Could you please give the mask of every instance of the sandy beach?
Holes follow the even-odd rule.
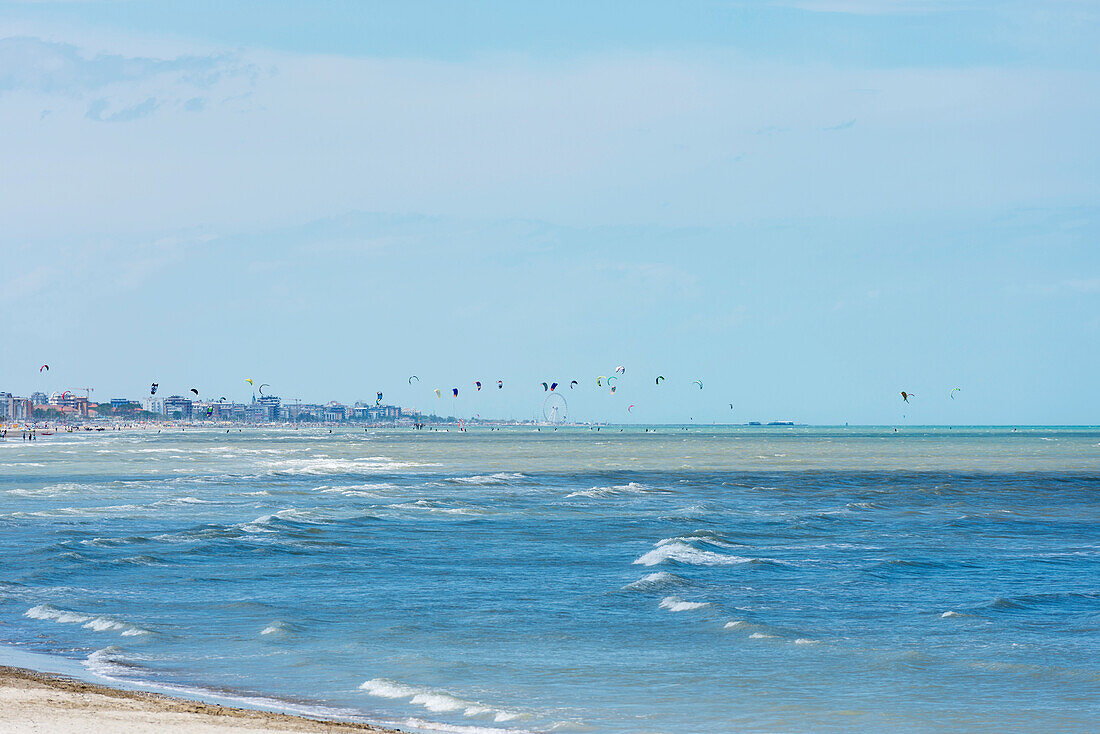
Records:
[[[329,722],[284,714],[214,705],[145,692],[114,689],[63,676],[46,674],[19,668],[0,666],[0,733],[103,734],[122,732],[129,734],[151,733],[232,734],[239,732],[324,732],[328,733],[371,732],[379,734],[394,734],[395,730],[385,729],[365,724]]]

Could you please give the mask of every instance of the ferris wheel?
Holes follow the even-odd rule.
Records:
[[[557,393],[552,393],[544,400],[543,407],[543,414],[544,418],[548,423],[557,424],[564,423],[568,415],[568,409],[567,402],[561,394]]]

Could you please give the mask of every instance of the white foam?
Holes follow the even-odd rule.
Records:
[[[748,636],[752,639],[772,639],[777,636],[771,634],[760,632],[756,632]]]
[[[809,645],[818,644],[821,642],[813,639],[805,638],[799,638],[794,641],[795,644],[804,645]]]
[[[955,618],[965,616],[960,613],[953,611],[949,610],[941,614],[941,618]]]
[[[430,711],[438,713],[461,711],[464,716],[474,718],[491,716],[495,722],[504,722],[528,716],[521,712],[493,707],[479,702],[466,700],[447,692],[423,687],[417,687],[386,679],[370,679],[359,686],[370,695],[392,699],[409,698],[409,703],[421,706]]]
[[[288,629],[288,625],[281,621],[275,621],[268,625],[261,631],[260,635],[272,635],[285,633]]]
[[[728,622],[724,625],[724,629],[742,629],[751,626],[751,623],[741,620],[734,620]]]
[[[269,472],[274,474],[303,475],[358,474],[375,474],[427,465],[410,462],[399,462],[386,457],[364,457],[353,459],[337,459],[325,456],[317,456],[312,458],[292,459],[270,462],[265,465]]]
[[[41,604],[27,610],[23,615],[32,619],[49,620],[61,624],[79,624],[84,628],[99,632],[116,632],[125,637],[147,635],[149,631],[113,617],[102,615],[92,615],[60,609],[48,604]]]
[[[522,473],[512,473],[501,472],[488,475],[477,475],[469,477],[456,477],[448,478],[447,481],[458,484],[481,485],[489,485],[502,484],[519,479],[526,478]]]
[[[448,724],[415,718],[408,718],[402,723],[407,727],[419,730],[438,732],[442,734],[534,734],[528,730],[514,729],[503,729],[495,727],[488,727]]]
[[[653,566],[669,561],[674,561],[691,565],[734,565],[752,562],[757,559],[745,557],[727,555],[697,548],[676,538],[658,542],[657,547],[638,558],[633,563],[638,565]]]
[[[659,607],[673,612],[690,611],[710,606],[710,602],[695,602],[684,600],[676,596],[667,596],[660,601]]]
[[[416,688],[394,681],[383,679],[371,679],[361,684],[360,689],[374,696],[392,699],[410,697],[415,695],[419,692]]]
[[[579,490],[566,495],[566,498],[581,497],[593,498],[593,499],[626,494],[634,494],[647,492],[648,488],[644,485],[635,482],[631,482],[625,485],[619,485],[603,487],[595,487],[585,490]]]
[[[645,590],[686,584],[685,580],[678,576],[669,572],[662,571],[648,574],[637,580],[622,587],[625,590]]]

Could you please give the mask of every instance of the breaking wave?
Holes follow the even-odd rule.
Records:
[[[434,713],[459,712],[468,717],[490,717],[496,722],[506,722],[527,716],[521,712],[489,706],[475,701],[466,700],[446,692],[423,687],[417,687],[386,679],[370,679],[360,685],[360,689],[374,696],[393,699],[409,699],[409,703],[421,706]]]
[[[678,538],[659,541],[654,548],[636,559],[633,563],[637,565],[654,566],[670,561],[690,565],[703,565],[707,566],[734,565],[749,563],[776,563],[770,559],[762,559],[729,555],[709,550],[701,549]]]
[[[114,617],[105,615],[93,615],[61,609],[47,603],[35,606],[25,611],[24,616],[34,619],[47,620],[62,624],[75,624],[87,629],[99,632],[115,632],[125,637],[137,636],[151,634],[150,631]]]
[[[711,606],[710,602],[696,602],[688,601],[676,596],[667,596],[661,600],[658,607],[674,612],[690,611]]]

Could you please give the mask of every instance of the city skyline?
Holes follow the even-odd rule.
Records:
[[[622,363],[634,374],[705,380],[712,403],[687,410],[688,388],[645,393],[638,410],[655,420],[726,420],[730,401],[741,416],[829,423],[1096,423],[1100,386],[1093,377],[1100,359],[1100,189],[1098,13],[1081,3],[826,2],[659,4],[569,4],[551,9],[489,1],[470,13],[442,4],[240,4],[199,8],[183,2],[0,3],[0,110],[4,115],[0,303],[10,316],[0,323],[0,384],[29,386],[40,363],[54,363],[60,388],[95,386],[98,394],[133,394],[148,379],[188,387],[232,384],[231,376],[257,374],[282,387],[316,385],[348,400],[362,384],[412,400],[402,382],[412,373],[443,389],[501,377],[513,384],[594,377]],[[625,420],[625,406],[601,396],[575,409],[591,420]],[[531,414],[531,396],[507,390],[492,411],[517,418]]]

